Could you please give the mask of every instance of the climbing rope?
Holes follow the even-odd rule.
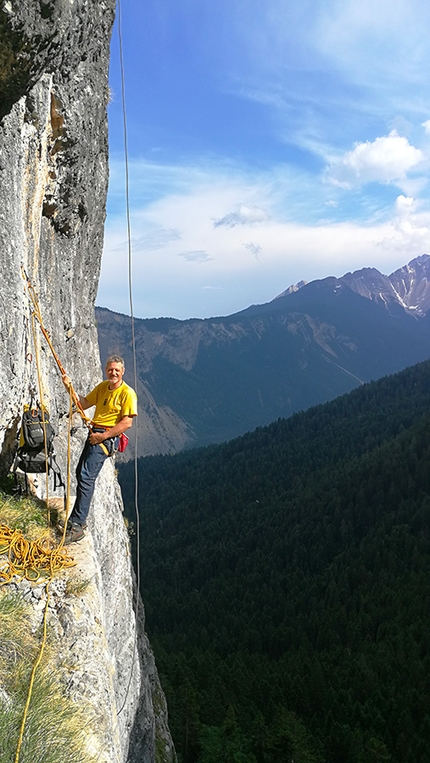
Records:
[[[42,577],[51,579],[65,568],[75,566],[75,561],[61,545],[55,548],[50,547],[48,540],[31,541],[27,540],[19,529],[12,529],[5,525],[0,525],[0,555],[7,554],[7,560],[0,562],[0,586],[11,582],[15,575],[21,579],[26,579],[32,582],[36,582]]]
[[[64,367],[53,345],[49,331],[45,327],[42,316],[39,303],[35,289],[30,280],[22,265],[21,267],[22,275],[27,285],[27,292],[30,300],[33,306],[32,316],[36,318],[62,376],[67,375]],[[70,380],[69,385],[69,391],[72,396],[74,405],[77,411],[90,432],[92,431],[92,423],[90,417],[88,417],[80,401],[79,396],[74,389]],[[110,455],[108,449],[103,442],[98,443],[107,457]]]
[[[42,424],[43,430],[46,434],[45,409],[44,398],[45,398],[40,364],[39,347],[37,339],[34,313],[31,316],[31,320],[33,339],[33,344],[35,352],[37,374],[39,394],[39,399],[42,415]],[[46,435],[44,441],[45,469],[45,475],[46,479],[45,483],[47,515],[47,526],[50,525],[49,491],[48,449]]]
[[[47,619],[50,595],[49,588],[50,580],[46,585],[46,600],[43,621],[43,634],[39,653],[33,667],[30,679],[29,689],[23,715],[14,763],[18,763],[25,729],[26,721],[31,699],[34,682],[37,669],[39,667],[43,654],[46,643],[47,635]]]
[[[71,478],[71,438],[72,426],[73,404],[73,397],[71,387],[69,389],[69,408],[68,423],[67,446],[67,465],[66,488],[65,516],[62,537],[59,545],[61,546],[64,544],[67,530],[67,519],[70,514],[70,500]]]
[[[121,83],[123,124],[124,153],[125,167],[125,195],[127,230],[128,256],[128,279],[131,326],[131,336],[133,359],[134,387],[137,391],[137,362],[135,336],[133,300],[133,291],[132,287],[133,281],[132,269],[133,263],[132,249],[129,180],[128,142],[125,85],[125,76],[123,50],[121,0],[117,0],[117,13]],[[130,688],[137,651],[138,610],[140,586],[140,518],[138,501],[139,497],[138,482],[138,428],[137,423],[134,429],[135,438],[134,457],[134,500],[136,544],[136,586],[135,609],[135,634],[133,654],[128,684],[122,705],[119,709],[117,715],[121,713],[125,706]]]
[[[49,331],[45,327],[42,316],[39,303],[35,289],[23,267],[21,268],[23,277],[27,285],[27,292],[33,307],[32,317],[36,318],[53,356],[62,375],[66,375],[66,371],[53,345]],[[86,414],[80,402],[79,396],[74,389],[72,384],[70,382],[70,388],[74,404],[78,412],[83,420],[89,428],[91,419]]]
[[[0,556],[7,554],[7,560],[0,564],[0,587],[9,583],[15,578],[25,579],[33,583],[38,582],[41,577],[47,578],[46,590],[46,599],[43,620],[43,632],[39,652],[31,673],[28,691],[19,733],[14,763],[19,763],[20,756],[36,673],[42,659],[47,637],[47,620],[50,599],[49,586],[53,578],[60,572],[77,564],[63,546],[67,527],[67,517],[69,513],[71,470],[71,432],[73,408],[73,396],[71,387],[69,387],[68,445],[67,452],[67,484],[65,520],[62,538],[58,546],[52,548],[48,538],[37,541],[28,541],[19,529],[11,529],[5,525],[0,525]],[[32,316],[33,336],[35,349],[41,408],[44,412],[42,380],[38,358],[38,348],[33,315]],[[48,499],[48,456],[45,437],[45,455],[47,480],[46,493],[46,499],[48,510],[48,526],[50,517]]]

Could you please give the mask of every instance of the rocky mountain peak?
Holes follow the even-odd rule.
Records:
[[[390,311],[402,308],[408,313],[420,317],[425,315],[430,310],[430,255],[424,254],[412,260],[406,265],[387,276],[375,268],[365,268],[352,272],[347,273],[339,279],[339,283],[345,284],[352,290],[364,297],[384,306]]]
[[[388,276],[382,274],[375,268],[363,268],[352,273],[348,271],[340,280],[359,295],[372,300],[387,307],[398,302],[397,296]]]
[[[307,285],[307,281],[302,280],[297,283],[298,284],[293,284],[291,285],[284,291],[275,297],[274,299],[277,299],[288,295],[296,292],[304,286]]]
[[[408,264],[397,270],[388,277],[399,302],[406,310],[416,312],[416,314],[421,316],[426,314],[430,308],[430,255],[424,254],[409,262]]]

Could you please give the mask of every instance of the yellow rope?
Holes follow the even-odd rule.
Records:
[[[49,493],[49,480],[48,457],[45,418],[44,393],[43,386],[40,364],[39,349],[36,330],[34,313],[31,314],[31,321],[36,362],[39,396],[42,414],[42,426],[45,434],[44,439],[45,468],[46,480],[45,482],[47,514],[47,526],[51,525],[50,524]]]
[[[70,511],[70,499],[71,477],[71,434],[73,410],[73,397],[71,388],[69,388],[69,404],[68,427],[68,436],[67,459],[66,497],[64,526],[61,540],[59,546],[60,549],[64,544],[67,530],[67,524]]]
[[[134,320],[132,280],[133,282],[132,269],[133,260],[132,251],[131,218],[130,210],[128,145],[125,82],[125,75],[123,49],[122,22],[122,13],[121,0],[117,0],[117,13],[119,48],[119,56],[121,79],[124,149],[125,171],[125,198],[127,229],[128,253],[128,274],[131,329],[131,340],[133,356],[134,378],[134,389],[137,390],[137,361]],[[123,702],[117,714],[121,714],[125,707],[129,692],[137,653],[138,609],[140,590],[140,525],[138,492],[139,488],[138,471],[138,428],[137,423],[135,427],[134,470],[134,505],[136,521],[136,588],[135,611],[135,633],[132,662],[127,688]]]
[[[46,593],[47,595],[43,621],[43,634],[39,654],[33,667],[30,679],[29,689],[20,730],[20,731],[14,763],[18,763],[21,749],[27,716],[30,704],[33,687],[36,671],[41,661],[46,642],[47,632],[47,618],[50,594],[49,593],[49,588],[50,580],[46,585]]]
[[[4,525],[0,525],[0,555],[7,553],[8,557],[7,561],[0,566],[0,586],[8,583],[16,576],[35,582],[42,576],[49,578],[45,589],[47,594],[43,620],[43,633],[39,653],[32,669],[27,698],[22,719],[14,763],[19,763],[19,760],[36,673],[41,662],[47,636],[47,619],[50,595],[49,590],[49,585],[55,574],[76,564],[74,560],[63,546],[67,529],[67,520],[70,504],[71,462],[71,432],[73,408],[73,393],[70,387],[69,394],[68,439],[67,458],[67,479],[66,510],[63,534],[59,545],[55,548],[50,548],[48,541],[27,541],[19,529],[12,530]],[[32,315],[33,336],[36,355],[40,400],[42,411],[42,422],[44,426],[44,417],[43,392],[37,352],[36,335],[34,323],[34,316]],[[48,498],[48,458],[46,440],[45,436],[46,474],[47,478],[46,493],[48,525],[50,521]]]
[[[0,554],[7,554],[9,558],[0,565],[0,586],[11,582],[14,576],[34,582],[42,576],[51,579],[63,569],[75,566],[75,561],[61,545],[56,548],[50,548],[47,541],[28,541],[19,529],[12,530],[5,525],[0,525]]]
[[[62,375],[67,374],[53,345],[49,331],[45,328],[36,292],[23,267],[21,267],[22,272],[22,276],[26,283],[27,289],[27,294],[32,304],[33,308],[32,314],[37,320],[43,335],[50,349],[54,359]],[[80,402],[79,397],[75,391],[72,384],[70,383],[71,390],[77,411],[88,428],[91,428],[91,419],[85,413]]]

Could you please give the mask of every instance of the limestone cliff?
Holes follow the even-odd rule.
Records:
[[[3,0],[0,7],[0,248],[2,275],[0,282],[0,332],[2,351],[0,374],[0,466],[3,473],[9,468],[23,404],[28,400],[29,384],[37,383],[35,356],[39,356],[45,399],[59,435],[56,440],[57,459],[64,467],[66,456],[65,415],[68,404],[55,363],[39,331],[33,336],[29,305],[20,268],[24,267],[38,294],[42,313],[58,352],[79,393],[87,390],[102,378],[93,312],[101,259],[107,183],[107,117],[109,44],[114,14],[115,0]],[[71,609],[63,608],[61,617],[51,616],[63,649],[70,650],[77,665],[72,700],[84,699],[98,704],[103,723],[94,730],[98,759],[111,762],[171,760],[174,755],[166,720],[166,710],[151,651],[143,631],[143,615],[136,624],[133,602],[133,585],[128,538],[121,513],[122,504],[112,462],[106,465],[97,485],[90,526],[90,536],[78,553],[91,581],[90,593]],[[85,434],[81,428],[73,439],[72,459],[75,463]]]

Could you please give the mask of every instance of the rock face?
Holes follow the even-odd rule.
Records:
[[[42,382],[43,396],[58,434],[55,444],[58,463],[65,469],[67,400],[54,359],[33,319],[22,273],[23,267],[38,295],[42,315],[56,349],[78,392],[84,393],[102,378],[93,310],[101,260],[107,179],[107,78],[110,36],[114,15],[115,0],[3,0],[0,9],[0,247],[2,277],[0,281],[0,331],[2,354],[0,373],[0,469],[5,474],[11,463],[23,404],[29,400],[29,387]],[[166,720],[166,710],[151,652],[144,633],[142,611],[136,621],[129,544],[122,516],[122,502],[112,463],[107,464],[98,480],[84,559],[91,570],[92,591],[82,605],[84,612],[64,612],[56,627],[66,650],[76,646],[77,674],[83,676],[73,699],[83,698],[99,704],[103,723],[93,730],[100,760],[122,763],[126,761],[153,762],[162,760],[170,761],[174,755]],[[76,462],[86,432],[80,426],[73,440],[72,463]]]

